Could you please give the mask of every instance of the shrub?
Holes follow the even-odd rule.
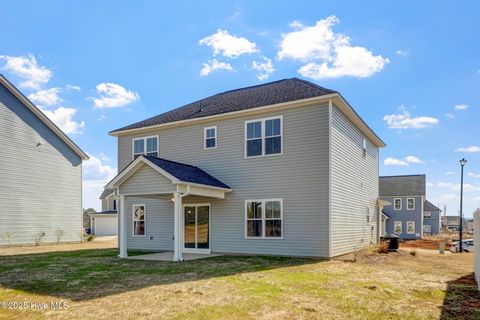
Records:
[[[41,245],[40,244],[43,239],[43,237],[47,234],[44,232],[41,232],[37,233],[34,239],[35,243],[35,246]]]
[[[2,235],[2,238],[6,240],[9,244],[11,243],[14,237],[14,232],[5,231]]]
[[[377,247],[377,253],[387,253],[389,252],[388,247],[388,242],[386,241],[381,241],[379,245]]]
[[[416,256],[417,253],[416,250],[411,250],[410,253],[411,254],[409,255]]]
[[[93,235],[89,235],[87,238],[87,242],[92,242],[90,241],[94,240],[95,236]]]
[[[57,229],[56,232],[56,243],[59,244],[61,239],[64,235],[65,234],[63,230],[61,229]]]

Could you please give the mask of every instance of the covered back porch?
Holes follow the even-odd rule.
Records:
[[[197,167],[150,156],[140,156],[133,161],[105,187],[113,190],[118,201],[119,213],[119,236],[120,258],[127,258],[127,251],[133,243],[147,243],[150,249],[156,251],[171,251],[172,261],[184,261],[184,254],[210,254],[211,248],[211,231],[210,227],[211,201],[225,198],[225,194],[232,191],[227,185]],[[151,241],[156,237],[163,239],[162,246],[155,247],[155,241]],[[168,252],[163,252],[162,259],[170,256]],[[165,244],[173,241],[173,248]]]

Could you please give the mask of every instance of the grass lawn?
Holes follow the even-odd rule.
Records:
[[[103,318],[118,319],[215,319],[219,318],[232,319],[417,319],[480,319],[480,294],[475,289],[472,274],[472,254],[440,255],[420,252],[414,257],[406,251],[392,254],[367,256],[356,262],[343,260],[321,261],[316,260],[270,257],[224,256],[179,263],[136,260],[119,260],[115,249],[91,249],[85,250],[7,255],[0,253],[0,301],[24,301],[40,303],[68,302],[68,310],[12,310],[0,309],[0,319],[68,319]]]

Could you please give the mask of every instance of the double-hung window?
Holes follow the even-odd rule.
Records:
[[[210,127],[204,128],[204,147],[205,149],[216,148],[217,146],[217,129],[215,125],[214,127]]]
[[[415,210],[415,198],[407,198],[407,210]]]
[[[147,137],[135,138],[133,140],[133,157],[135,160],[138,156],[143,155],[158,157],[158,137],[156,136],[149,136],[151,137]]]
[[[145,205],[141,204],[143,205],[134,204],[132,208],[133,233],[133,236],[145,236],[146,234],[146,214]]]
[[[267,200],[246,200],[246,207],[245,220],[246,228],[246,238],[282,238],[283,234],[283,203],[281,199],[271,199]]]
[[[250,157],[270,155],[281,154],[282,152],[282,116],[278,117],[275,117],[249,121],[245,123],[246,136],[245,151],[245,157]]]
[[[394,210],[402,210],[402,199],[400,198],[395,198],[394,201]]]

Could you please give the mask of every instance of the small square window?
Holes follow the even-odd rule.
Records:
[[[204,147],[205,149],[216,148],[217,146],[217,131],[216,127],[209,127],[204,129],[204,140],[205,138]]]

